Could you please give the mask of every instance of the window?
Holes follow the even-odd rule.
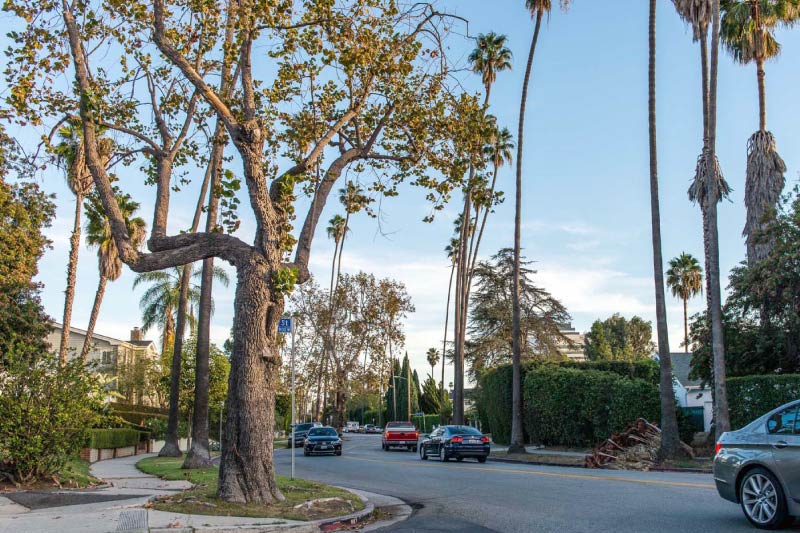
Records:
[[[767,429],[770,434],[783,434],[781,435],[797,433],[796,428],[796,419],[798,408],[799,407],[795,406],[775,414],[770,417],[767,422]]]
[[[110,365],[112,362],[112,352],[110,351],[103,351],[102,354],[102,364],[106,365]]]

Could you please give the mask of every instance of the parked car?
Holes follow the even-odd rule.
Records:
[[[740,504],[745,517],[754,526],[761,529],[778,529],[788,526],[793,517],[800,516],[800,420],[798,416],[800,401],[793,401],[767,413],[739,430],[723,433],[716,445],[713,468],[714,478],[718,492],[724,499]]]
[[[418,442],[419,434],[413,423],[409,422],[393,421],[395,422],[388,422],[382,436],[382,449],[386,451],[393,447],[403,447],[416,453]]]
[[[302,423],[296,425],[295,430],[294,443],[292,443],[291,432],[289,434],[289,439],[288,446],[289,448],[298,446],[302,446],[304,443],[309,431],[313,428],[322,427],[322,424],[318,422],[310,422],[308,423]]]
[[[441,461],[446,462],[453,458],[460,462],[467,458],[475,458],[481,463],[485,462],[490,453],[490,439],[474,427],[459,425],[448,425],[439,427],[421,441],[419,452],[421,460],[426,460],[430,457],[438,457]]]
[[[358,432],[359,426],[359,422],[352,421],[348,421],[343,429],[343,432]]]
[[[383,432],[383,428],[382,428],[378,426],[374,426],[368,433],[375,433],[380,434]]]
[[[367,424],[359,428],[359,432],[362,433],[367,434],[376,432],[375,431],[375,427],[377,427],[373,424]]]
[[[339,435],[335,429],[329,426],[323,427],[317,427],[309,429],[304,445],[304,456],[309,456],[315,454],[332,454],[340,457],[342,453],[342,442]]]

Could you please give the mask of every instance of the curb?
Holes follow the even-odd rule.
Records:
[[[512,459],[490,457],[487,459],[491,462],[496,462],[514,464],[520,464],[540,466],[550,466],[564,468],[577,468],[586,469],[585,465],[579,464],[555,463],[540,461],[527,461]]]
[[[711,474],[714,472],[710,469],[690,468],[677,468],[657,467],[653,467],[648,471],[655,472],[682,473],[703,474]]]
[[[364,509],[347,515],[312,521],[300,524],[273,524],[260,526],[247,524],[239,525],[212,526],[173,528],[148,528],[149,533],[260,533],[284,531],[290,531],[296,533],[314,533],[334,531],[346,526],[353,526],[368,520],[374,512],[375,508],[373,503],[366,498],[344,487],[339,487],[358,496],[365,504]]]

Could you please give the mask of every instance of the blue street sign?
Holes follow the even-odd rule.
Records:
[[[278,328],[278,333],[291,333],[291,318],[280,318]]]

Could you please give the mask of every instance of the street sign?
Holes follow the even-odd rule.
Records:
[[[420,411],[415,413],[414,412],[414,416],[424,416],[424,412]]]
[[[291,318],[280,318],[278,328],[278,333],[291,333],[292,330],[291,325]]]

